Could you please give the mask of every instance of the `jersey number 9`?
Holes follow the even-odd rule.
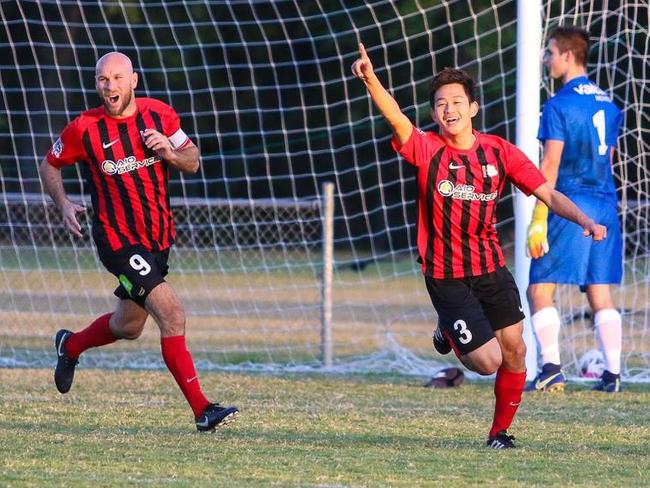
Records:
[[[133,254],[129,260],[129,263],[134,270],[139,272],[140,275],[143,276],[147,275],[151,270],[151,267],[143,257],[138,254]]]

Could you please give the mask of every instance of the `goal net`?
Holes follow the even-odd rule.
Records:
[[[50,366],[55,362],[51,336],[61,327],[77,331],[114,306],[115,279],[101,268],[91,241],[73,239],[64,232],[58,214],[41,192],[37,167],[65,124],[84,109],[98,105],[93,78],[96,58],[115,49],[130,56],[141,78],[135,94],[162,99],[180,114],[183,127],[201,149],[202,163],[198,175],[173,175],[170,187],[179,236],[171,255],[169,280],[181,297],[188,317],[188,343],[200,369],[283,371],[322,370],[322,183],[335,183],[334,246],[331,323],[332,371],[393,371],[424,375],[454,359],[433,353],[430,338],[437,319],[423,285],[415,248],[415,172],[390,150],[390,130],[349,68],[358,55],[357,42],[363,41],[381,79],[413,122],[425,130],[433,130],[425,88],[433,73],[446,66],[460,66],[476,77],[481,108],[475,127],[515,141],[516,4],[514,0],[323,2],[233,0],[229,2],[182,1],[111,1],[0,1],[2,64],[0,79],[3,106],[0,115],[0,260],[2,328],[0,332],[0,366]],[[541,11],[545,33],[559,22],[588,26],[594,45],[588,73],[625,110],[625,130],[619,144],[615,172],[621,191],[621,217],[625,230],[625,283],[615,296],[624,310],[624,375],[629,379],[649,379],[648,286],[648,168],[648,21],[646,1],[546,2]],[[563,320],[563,352],[570,374],[578,375],[581,355],[596,346],[584,298],[569,287],[558,294]],[[81,366],[162,368],[156,324],[149,323],[141,340],[123,341],[84,354]],[[509,188],[498,209],[500,240],[509,260],[514,250],[512,196]],[[84,202],[89,194],[80,164],[63,172],[67,192]],[[558,88],[542,79],[543,97]],[[83,221],[88,236],[89,211]]]

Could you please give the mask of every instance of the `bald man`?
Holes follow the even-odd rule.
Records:
[[[171,169],[193,174],[199,169],[199,150],[181,128],[179,116],[172,107],[156,99],[134,97],[138,79],[129,57],[117,51],[101,56],[96,65],[95,82],[102,106],[83,112],[66,126],[40,166],[40,176],[45,189],[61,212],[64,225],[73,236],[82,237],[82,228],[75,215],[85,209],[68,199],[62,183],[61,168],[79,162],[86,166],[87,183],[91,194],[93,210],[92,234],[101,262],[117,279],[119,284],[114,293],[118,300],[115,310],[98,318],[76,334],[63,328],[56,333],[54,341],[58,359],[54,375],[56,387],[63,394],[70,390],[80,355],[87,349],[106,345],[119,340],[135,340],[141,335],[147,316],[152,315],[160,330],[163,359],[193,411],[197,431],[210,431],[235,419],[239,412],[236,407],[225,407],[209,401],[202,392],[191,355],[186,346],[184,309],[172,287],[164,279],[168,271],[168,255],[175,238],[174,224],[167,189]]]

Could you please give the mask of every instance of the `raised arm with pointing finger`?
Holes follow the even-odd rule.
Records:
[[[472,119],[479,111],[473,79],[462,70],[446,68],[434,76],[429,86],[429,99],[433,120],[439,128],[438,132],[426,132],[414,127],[378,79],[363,44],[359,44],[359,58],[352,66],[352,73],[363,81],[374,103],[391,126],[394,135],[392,147],[409,163],[417,167],[417,248],[427,290],[438,316],[438,326],[433,335],[433,346],[441,355],[453,351],[466,367],[482,375],[496,374],[494,415],[487,442],[488,447],[499,449],[514,447],[513,438],[507,433],[520,403],[525,380],[525,345],[522,338],[522,321],[524,317],[517,287],[506,265],[495,228],[497,202],[508,180],[528,195],[533,194],[561,215],[579,224],[596,241],[605,238],[606,228],[597,224],[560,193],[552,189],[536,166],[517,148],[500,137],[480,133],[472,128]]]
[[[373,66],[367,54],[363,44],[359,42],[359,48],[360,58],[352,64],[352,73],[363,81],[373,101],[382,114],[390,125],[393,132],[397,140],[400,144],[404,144],[410,137],[413,126],[410,120],[402,113],[400,108],[396,101],[383,86],[374,71]]]

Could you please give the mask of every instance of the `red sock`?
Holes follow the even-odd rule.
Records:
[[[81,353],[90,348],[97,347],[112,343],[119,339],[112,334],[109,328],[109,320],[113,313],[108,313],[98,318],[87,327],[81,331],[73,334],[65,341],[65,351],[66,355],[72,358],[78,358]]]
[[[489,435],[491,437],[501,430],[507,430],[510,426],[521,401],[523,389],[525,385],[526,371],[520,373],[508,371],[502,365],[497,372],[494,388],[494,392],[496,399],[493,423]]]
[[[209,403],[201,390],[191,354],[186,347],[185,336],[181,335],[161,338],[161,343],[162,355],[166,365],[176,381],[192,409],[196,418],[200,415]]]

